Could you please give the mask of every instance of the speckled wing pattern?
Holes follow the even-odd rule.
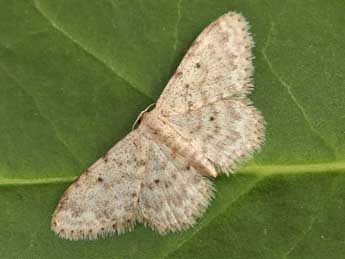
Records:
[[[147,163],[147,169],[149,173],[143,183],[143,187],[139,199],[141,221],[150,226],[161,234],[183,230],[188,228],[195,224],[197,218],[201,216],[208,206],[210,200],[213,196],[213,187],[210,180],[202,176],[193,168],[188,168],[187,162],[182,159],[177,159],[173,157],[172,153],[162,149],[158,144],[152,142],[148,150]]]
[[[137,215],[137,203],[141,185],[145,176],[145,162],[146,157],[145,152],[146,144],[138,131],[134,130],[119,142],[82,174],[76,180],[65,192],[58,204],[52,218],[52,228],[60,237],[73,240],[82,239],[94,239],[101,235],[114,232],[121,233],[133,229]]]
[[[226,174],[233,173],[240,163],[251,157],[254,151],[258,149],[263,141],[264,133],[264,125],[262,117],[255,107],[250,104],[248,99],[226,99],[219,100],[203,106],[199,109],[190,111],[186,113],[171,115],[169,118],[172,124],[185,138],[190,139],[192,145],[201,147],[202,151],[211,162],[217,167],[218,171]]]
[[[157,109],[161,109],[163,114],[184,113],[189,110],[195,110],[206,104],[222,99],[226,99],[234,97],[245,97],[251,90],[253,86],[252,81],[253,69],[251,49],[253,45],[253,41],[248,29],[248,24],[242,15],[233,12],[229,12],[216,20],[212,23],[199,35],[190,48],[162,93],[156,105]]]
[[[140,129],[133,131],[126,137],[119,142],[80,176],[65,192],[58,204],[52,219],[52,228],[60,237],[72,240],[87,239],[94,239],[114,233],[120,234],[133,229],[137,221],[148,225],[161,234],[183,230],[191,227],[207,208],[210,200],[213,196],[213,187],[211,181],[197,173],[195,169],[189,168],[185,160],[173,158],[171,152],[162,148],[149,137],[143,135]]]
[[[184,230],[194,225],[197,219],[202,216],[213,196],[214,189],[211,180],[204,176],[216,177],[219,172],[232,173],[238,164],[249,157],[263,143],[264,131],[264,124],[262,116],[250,102],[247,95],[253,87],[251,79],[253,70],[251,52],[252,42],[247,23],[242,16],[230,11],[212,23],[201,33],[187,53],[159,99],[154,110],[143,114],[140,126],[119,142],[89,168],[68,188],[59,202],[52,217],[52,228],[60,237],[73,240],[84,239],[93,239],[113,233],[119,234],[132,230],[136,222],[144,223],[161,234]]]
[[[187,53],[160,97],[156,106],[168,119],[178,132],[186,138],[191,139],[191,143],[201,148],[208,158],[218,169],[227,174],[234,171],[240,162],[247,160],[260,147],[264,140],[264,121],[260,112],[253,106],[247,96],[253,88],[252,78],[253,74],[252,53],[253,41],[248,29],[248,24],[243,16],[233,12],[229,12],[210,24],[197,38]]]

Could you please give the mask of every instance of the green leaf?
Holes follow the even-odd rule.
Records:
[[[137,0],[129,1],[107,0],[96,1],[0,0],[0,244],[0,258],[342,258],[345,252],[345,95],[344,0],[273,1],[239,0],[235,1],[179,0]],[[216,197],[206,214],[195,227],[188,231],[163,237],[142,226],[127,234],[94,241],[73,242],[59,239],[50,229],[50,219],[56,203],[71,181],[128,132],[138,113],[157,99],[169,78],[193,40],[204,27],[228,10],[239,11],[249,20],[255,43],[255,90],[251,97],[255,105],[262,111],[267,122],[266,142],[261,152],[235,176],[218,178],[215,182],[217,190]]]

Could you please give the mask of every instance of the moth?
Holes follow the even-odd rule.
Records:
[[[140,125],[115,145],[89,168],[66,190],[58,204],[52,217],[51,227],[60,237],[73,240],[84,239],[93,239],[113,233],[119,234],[132,230],[137,222],[143,223],[161,234],[185,230],[193,226],[205,211],[214,195],[214,189],[211,179],[222,173],[228,174],[233,173],[241,162],[249,158],[262,144],[264,137],[264,123],[263,116],[251,103],[247,96],[253,88],[252,78],[253,72],[252,56],[251,52],[253,41],[248,29],[248,24],[242,15],[234,12],[228,12],[209,25],[196,39],[186,54],[158,100],[153,110],[141,112]]]

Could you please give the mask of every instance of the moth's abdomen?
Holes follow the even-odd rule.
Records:
[[[149,113],[144,114],[140,128],[145,132],[148,137],[157,143],[162,145],[166,147],[171,156],[175,157],[176,159],[180,159],[182,163],[186,165],[187,169],[190,167],[194,167],[200,174],[207,176],[211,176],[216,177],[217,173],[214,167],[204,155],[201,148],[197,146],[191,144],[191,140],[184,137],[172,127],[168,121],[164,117],[158,116],[154,111]]]

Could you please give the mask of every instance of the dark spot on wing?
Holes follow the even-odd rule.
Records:
[[[201,181],[201,177],[198,176],[200,175],[195,175],[194,178],[194,183],[199,183]]]
[[[181,71],[177,71],[175,75],[178,77],[182,75],[183,73]]]
[[[74,218],[79,217],[81,213],[81,211],[79,210],[75,210],[77,211],[73,211],[71,216]]]
[[[199,62],[197,63],[196,64],[196,68],[200,68],[201,66]]]
[[[190,111],[193,106],[193,102],[192,101],[188,101],[188,108]]]
[[[146,162],[143,160],[138,160],[137,162],[138,166],[145,166]]]

